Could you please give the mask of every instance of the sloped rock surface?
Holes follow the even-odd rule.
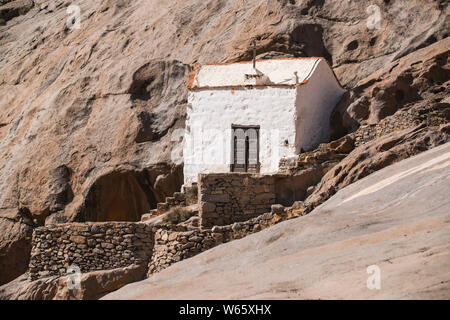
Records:
[[[320,183],[316,186],[314,191],[305,201],[315,207],[324,202],[336,192],[341,189],[383,168],[410,157],[450,141],[450,123],[439,127],[430,127],[420,126],[416,128],[397,132],[378,139],[358,147],[345,158],[324,175]]]
[[[181,262],[143,281],[128,285],[102,299],[448,299],[450,295],[450,247],[449,182],[450,174],[450,143],[441,146],[381,170],[343,189],[309,215],[282,223],[246,238],[222,245],[192,258]],[[367,281],[371,275],[367,273],[367,268],[374,265],[379,267],[381,279],[380,290],[367,288]]]
[[[0,300],[49,300],[53,299],[56,293],[57,284],[58,280],[57,277],[53,277],[45,278],[34,281],[30,281],[26,273],[8,283],[0,287]]]

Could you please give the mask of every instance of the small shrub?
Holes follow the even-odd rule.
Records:
[[[173,207],[162,220],[166,223],[174,224],[178,224],[183,222],[189,219],[193,214],[192,212],[183,207]]]
[[[186,200],[188,205],[196,204],[198,201],[198,186],[196,185],[194,185],[186,189]]]

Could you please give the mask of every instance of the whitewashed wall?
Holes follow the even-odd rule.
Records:
[[[296,88],[274,87],[263,87],[250,89],[243,88],[234,90],[228,89],[203,90],[191,91],[188,100],[191,107],[188,107],[183,155],[184,159],[184,173],[185,185],[197,181],[198,173],[229,172],[231,161],[232,135],[231,124],[246,125],[260,125],[260,153],[261,173],[275,173],[278,169],[279,159],[284,156],[293,156],[296,152],[295,140],[296,110]],[[285,140],[289,142],[285,146]]]
[[[298,87],[296,104],[297,108],[296,123],[297,132],[295,144],[297,153],[299,153],[302,147],[306,152],[314,149],[321,143],[329,142],[330,128],[330,117],[332,112],[336,105],[340,100],[345,90],[340,87],[326,61],[320,60],[314,71],[306,84]]]

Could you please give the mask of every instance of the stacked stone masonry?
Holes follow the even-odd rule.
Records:
[[[213,226],[220,226],[248,220],[269,211],[272,205],[276,203],[275,182],[274,176],[266,176],[254,174],[226,173],[219,173],[217,174],[200,174],[198,187],[199,189],[199,197],[201,226],[205,228],[210,228]]]
[[[162,270],[177,262],[194,256],[221,244],[234,240],[240,239],[248,235],[258,232],[284,220],[305,214],[304,207],[296,212],[290,211],[286,211],[284,208],[278,211],[269,212],[244,222],[237,222],[231,225],[221,226],[216,226],[211,229],[185,230],[181,231],[168,230],[160,229],[155,232],[155,245],[152,256],[149,263],[148,270],[149,275]]]
[[[148,214],[144,215],[142,221],[145,221],[157,216],[161,215],[169,211],[173,208],[178,207],[182,207],[192,205],[198,203],[198,196],[197,185],[196,183],[189,186],[184,186],[182,191],[174,193],[173,197],[167,197],[166,202],[157,204],[157,208],[150,211]]]
[[[151,227],[141,223],[109,222],[111,223],[73,223],[37,228],[33,233],[31,258],[29,266],[29,273],[32,280],[48,276],[58,276],[65,275],[69,266],[78,266],[82,273],[100,270],[107,270],[134,265],[145,265],[152,253],[154,236]]]
[[[155,246],[148,267],[148,275],[162,270],[177,262],[189,258],[218,245],[243,238],[249,235],[263,230],[283,221],[305,215],[312,210],[302,202],[296,202],[292,207],[286,208],[280,205],[273,205],[270,212],[261,215],[244,222],[237,222],[230,225],[222,226],[215,226],[210,229],[206,229],[188,230],[188,228],[182,228],[172,229],[167,227],[163,229],[154,230],[155,236]]]
[[[162,224],[153,226],[142,223],[75,223],[37,228],[33,235],[33,244],[32,255],[29,267],[29,272],[31,280],[52,276],[65,276],[70,266],[78,266],[82,273],[101,270],[107,270],[134,265],[141,265],[148,266],[148,275],[162,270],[177,262],[189,258],[223,243],[238,239],[262,230],[285,220],[304,215],[308,212],[308,208],[300,202],[289,208],[278,205],[273,205],[271,211],[246,221],[224,226],[215,226],[209,229],[192,228],[179,225]]]

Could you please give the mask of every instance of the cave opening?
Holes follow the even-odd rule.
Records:
[[[137,172],[129,171],[116,171],[100,177],[91,187],[86,198],[86,202],[84,216],[84,221],[94,222],[117,221],[139,221],[141,216],[156,206],[157,201],[154,194],[147,185],[143,175]]]
[[[405,99],[405,94],[403,90],[399,89],[400,90],[396,90],[395,95],[395,99],[397,103],[398,104],[402,104]]]
[[[171,186],[168,190],[155,190],[154,175],[146,170],[139,171],[127,170],[120,170],[111,172],[100,177],[96,180],[90,188],[85,199],[84,205],[80,213],[80,220],[88,222],[109,222],[113,221],[122,222],[135,222],[140,221],[142,215],[147,213],[151,210],[156,208],[158,202],[162,202],[165,198],[180,189],[182,178],[168,174]]]
[[[356,50],[359,46],[359,44],[357,40],[354,40],[350,42],[347,46],[347,51],[351,51]]]

